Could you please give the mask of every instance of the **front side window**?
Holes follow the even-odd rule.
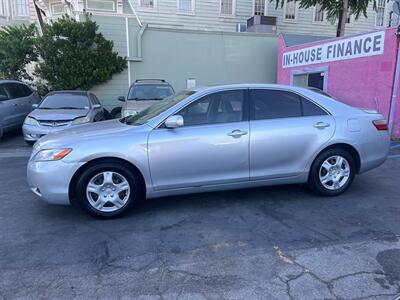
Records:
[[[12,99],[25,97],[30,95],[31,93],[32,95],[32,90],[30,89],[26,86],[22,84],[16,83],[5,83],[3,86],[5,91],[7,94],[9,99]]]
[[[285,1],[284,10],[284,19],[293,21],[296,20],[296,11],[297,5],[295,0],[287,0]]]
[[[254,15],[259,15],[263,16],[265,13],[265,0],[254,0]]]
[[[176,0],[178,1],[177,6],[178,6],[178,10],[179,12],[192,13],[194,12],[194,0]]]
[[[307,116],[326,115],[327,113],[320,107],[303,97],[291,92],[279,90],[258,89],[260,90],[253,90],[249,93],[251,98],[250,105],[251,120],[263,120],[272,119],[289,118]]]
[[[18,16],[25,17],[29,16],[29,0],[15,0],[15,15]]]
[[[88,109],[90,105],[89,104],[89,100],[87,96],[73,94],[64,93],[60,94],[53,94],[45,97],[40,104],[38,108],[43,109]]]
[[[6,90],[4,85],[0,85],[0,101],[4,101],[9,99],[9,97]]]
[[[376,13],[375,26],[379,27],[383,27],[384,25],[385,14],[385,10],[386,0],[378,0],[377,2]]]
[[[314,13],[314,22],[324,22],[325,20],[325,13],[320,4],[318,4],[315,6]]]
[[[235,14],[234,10],[234,6],[235,6],[234,0],[220,0],[220,14],[223,15],[233,15]]]
[[[183,116],[184,122],[184,126],[190,126],[221,123],[239,122],[243,120],[244,96],[244,90],[233,90],[231,91],[226,91],[214,93],[203,97],[200,99],[189,105],[176,114]]]
[[[139,6],[143,8],[154,8],[155,6],[155,0],[139,0]]]

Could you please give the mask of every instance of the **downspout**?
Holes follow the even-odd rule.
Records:
[[[142,37],[144,33],[148,26],[147,22],[146,24],[145,22],[142,27],[140,29],[137,36],[137,57],[140,61],[144,60],[142,58]]]
[[[399,40],[400,30],[400,26],[399,26],[396,33],[396,39],[397,51],[395,69],[395,74],[393,83],[392,94],[389,112],[389,119],[388,121],[389,133],[391,136],[393,129],[394,123],[394,119],[396,114],[398,98],[397,97],[399,89],[400,77],[400,45]]]

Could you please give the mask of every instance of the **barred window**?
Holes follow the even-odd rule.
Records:
[[[192,0],[178,0],[178,10],[182,12],[187,12],[189,13],[194,12],[194,1]]]
[[[221,0],[220,3],[220,14],[223,15],[234,15],[234,0]]]
[[[314,21],[317,22],[323,22],[325,19],[325,13],[320,4],[318,4],[315,6],[314,15]]]
[[[29,16],[29,0],[15,0],[15,15],[18,16],[26,17]]]
[[[380,27],[384,26],[385,12],[385,10],[386,0],[378,0],[377,2],[376,13],[375,26]]]
[[[254,15],[259,15],[263,16],[265,12],[265,0],[254,0]],[[266,0],[268,1],[270,0]]]
[[[140,7],[149,8],[153,8],[155,7],[154,2],[154,0],[139,0],[139,3]]]
[[[296,18],[296,1],[294,0],[286,0],[285,3],[284,19],[287,20],[295,20]]]

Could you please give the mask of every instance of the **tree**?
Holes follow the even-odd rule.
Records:
[[[36,32],[36,28],[34,24],[29,25],[9,26],[0,28],[0,78],[13,79],[19,80],[26,79],[31,79],[26,70],[26,65],[37,60],[37,54],[34,45]]]
[[[103,83],[111,78],[113,74],[121,72],[126,66],[126,59],[118,56],[118,53],[113,51],[113,42],[105,39],[103,35],[98,32],[98,25],[87,16],[84,21],[79,22],[67,16],[64,16],[59,19],[49,24],[45,24],[43,28],[43,35],[37,38],[36,45],[41,58],[35,69],[35,75],[48,82],[49,88],[53,90],[70,89],[80,89],[87,90],[97,84]]]
[[[317,5],[320,5],[321,10],[326,11],[328,20],[333,23],[338,19],[337,27],[337,31],[336,36],[343,36],[345,32],[345,26],[350,13],[355,16],[356,21],[361,15],[367,17],[367,9],[369,4],[373,3],[374,10],[376,10],[377,6],[376,0],[297,0],[300,4],[300,8],[309,8]],[[279,5],[283,6],[285,0],[276,0],[276,9]],[[290,1],[296,1],[294,0],[287,0]]]

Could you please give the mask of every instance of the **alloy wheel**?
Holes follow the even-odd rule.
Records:
[[[334,155],[336,156],[331,156],[326,159],[322,164],[319,171],[319,179],[321,183],[326,189],[331,190],[337,190],[343,187],[349,180],[351,171],[349,162],[344,157],[339,155]]]

